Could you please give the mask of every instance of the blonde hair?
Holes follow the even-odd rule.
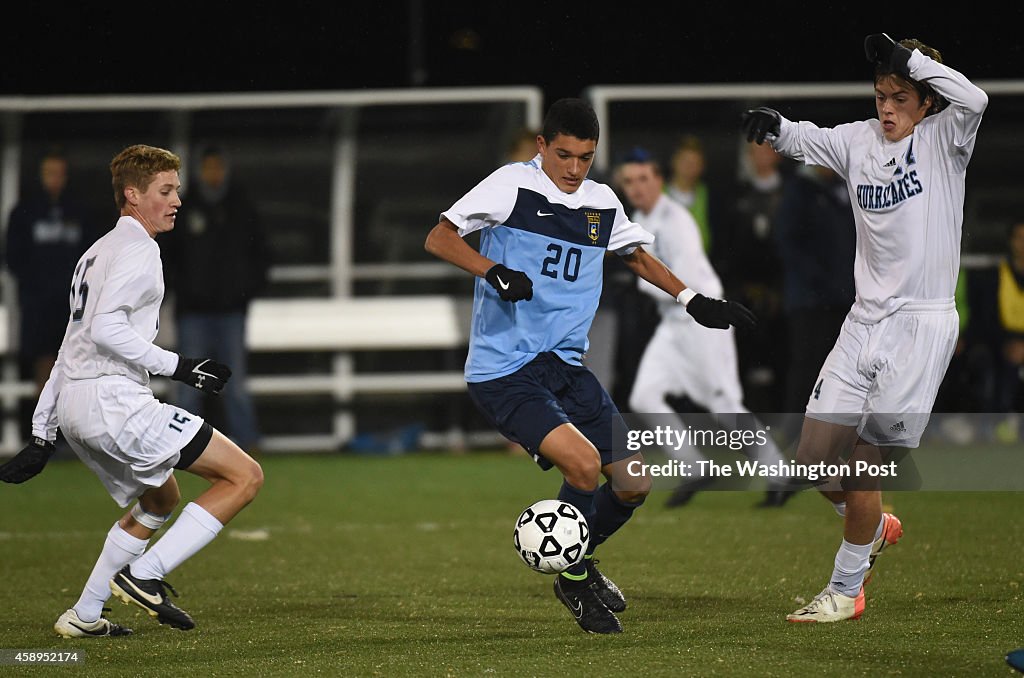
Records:
[[[163,171],[178,171],[181,167],[181,158],[167,149],[138,144],[126,148],[111,160],[110,167],[115,204],[120,209],[126,205],[125,189],[131,186],[145,192],[155,176]]]

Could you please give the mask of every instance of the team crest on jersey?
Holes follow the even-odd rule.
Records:
[[[593,243],[597,243],[600,237],[600,228],[601,216],[599,212],[585,212],[588,223],[588,236]]]

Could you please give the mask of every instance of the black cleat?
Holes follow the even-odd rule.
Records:
[[[599,598],[611,612],[616,613],[623,612],[627,606],[624,596],[616,584],[609,579],[596,568],[598,561],[592,558],[586,558],[585,563],[588,575],[588,579],[594,583],[596,592]]]
[[[714,479],[710,477],[703,477],[691,480],[685,480],[678,485],[672,492],[664,505],[669,508],[679,507],[688,503],[697,492],[713,484]]]
[[[110,581],[111,592],[126,604],[135,604],[147,611],[148,615],[157,617],[157,622],[182,630],[189,630],[195,628],[195,623],[189,614],[170,602],[166,594],[168,590],[176,596],[177,592],[171,585],[162,580],[141,580],[131,574],[130,567],[126,565]]]
[[[792,496],[796,494],[796,490],[768,490],[765,495],[762,501],[756,505],[759,508],[781,508]]]
[[[562,575],[555,575],[554,592],[559,601],[567,607],[580,627],[589,633],[609,634],[622,632],[622,627],[617,617],[602,602],[595,590],[596,586],[594,582],[589,582],[577,588],[564,587]]]

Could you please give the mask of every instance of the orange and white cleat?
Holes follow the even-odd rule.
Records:
[[[872,577],[874,564],[876,559],[887,546],[897,543],[903,534],[903,530],[901,522],[895,515],[888,513],[883,513],[882,517],[883,523],[882,535],[873,543],[868,562],[868,569],[865,574],[864,585],[867,585]]]
[[[828,586],[807,605],[788,615],[786,619],[791,622],[810,622],[827,623],[860,618],[865,608],[865,598],[862,586],[856,597],[847,596],[836,591]]]

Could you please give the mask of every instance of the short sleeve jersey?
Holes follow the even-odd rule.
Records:
[[[506,303],[483,278],[476,279],[469,351],[465,367],[466,380],[472,383],[495,379],[513,373],[542,352],[553,352],[568,364],[580,365],[589,346],[588,333],[601,297],[605,253],[610,250],[621,255],[631,253],[637,246],[652,243],[655,237],[627,217],[620,201],[609,186],[586,179],[575,193],[563,193],[542,170],[540,155],[530,161],[502,166],[478,184],[441,215],[456,226],[461,237],[480,229],[480,251],[484,256],[511,269],[522,271],[533,281],[533,299]]]

